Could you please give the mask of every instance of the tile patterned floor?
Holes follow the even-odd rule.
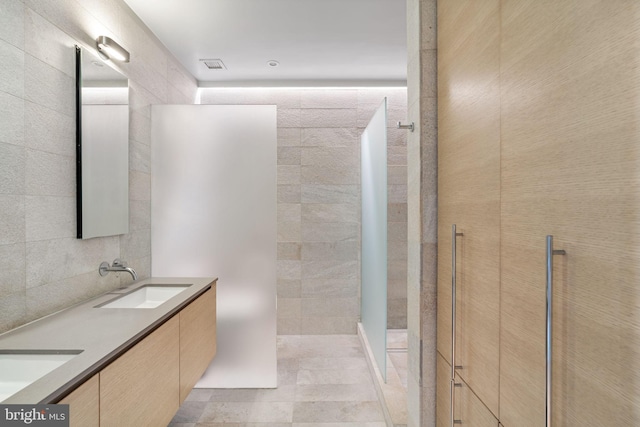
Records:
[[[194,389],[171,422],[171,427],[386,427],[384,418],[360,342],[356,335],[330,335],[326,336],[278,336],[278,375],[279,387],[275,389]]]

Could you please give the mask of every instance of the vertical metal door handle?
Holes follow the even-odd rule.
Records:
[[[546,238],[546,340],[545,344],[546,350],[546,427],[552,427],[552,307],[553,285],[553,255],[564,255],[567,253],[563,250],[553,250],[553,235],[547,235]]]
[[[457,385],[455,382],[455,368],[461,368],[461,366],[456,366],[456,257],[457,247],[456,240],[458,236],[463,236],[463,233],[458,233],[456,230],[456,224],[452,224],[452,229],[452,292],[452,322],[451,327],[452,331],[451,348],[451,374],[450,397],[451,409],[450,407],[451,417],[451,425],[452,427],[456,424],[461,424],[461,421],[455,419],[455,388]]]

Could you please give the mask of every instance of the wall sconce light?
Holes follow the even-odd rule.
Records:
[[[109,37],[105,36],[100,36],[96,39],[96,43],[98,51],[104,59],[111,59],[123,62],[129,62],[130,58],[130,53],[125,49]]]

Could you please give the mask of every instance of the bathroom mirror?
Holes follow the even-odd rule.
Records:
[[[109,64],[85,49],[76,45],[76,83],[77,141],[76,145],[77,169],[76,175],[77,189],[77,237],[84,239],[102,236],[109,236],[127,233],[129,228],[129,107],[129,96],[128,79]]]

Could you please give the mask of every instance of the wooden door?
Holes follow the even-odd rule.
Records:
[[[566,250],[566,256],[554,256],[555,268],[553,364],[553,426],[640,426],[640,324],[637,319],[640,297],[639,209],[640,205],[640,2],[633,0],[606,1],[584,0],[502,0],[501,92],[502,108],[501,328],[500,381],[500,418],[505,427],[545,426],[545,235],[554,235],[556,248]]]
[[[439,4],[438,11],[438,246],[438,352],[451,364],[451,282],[452,224],[457,224],[458,230],[464,234],[457,239],[457,308],[456,333],[457,351],[455,364],[463,367],[457,372],[473,389],[484,403],[497,416],[499,412],[500,216],[500,158],[499,23],[499,0],[481,1],[458,0]]]

